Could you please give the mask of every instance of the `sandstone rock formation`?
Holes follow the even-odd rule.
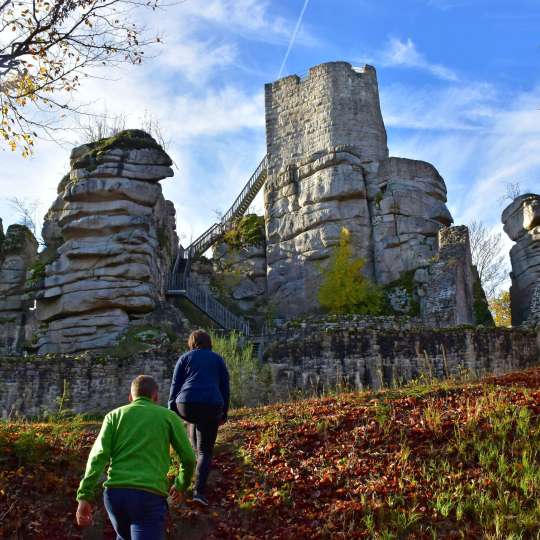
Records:
[[[168,274],[178,246],[173,205],[164,199],[159,180],[173,175],[171,159],[149,135],[137,130],[127,130],[114,137],[76,148],[71,153],[71,172],[60,183],[56,200],[45,217],[43,236],[47,246],[42,257],[46,265],[37,298],[37,313],[42,325],[38,343],[40,354],[51,352],[69,352],[106,347],[114,344],[131,320],[140,318],[153,310],[157,302],[164,299]]]
[[[502,221],[504,225],[504,230],[516,244],[510,250],[512,269],[511,275],[512,283],[510,291],[511,300],[512,324],[517,325],[530,321],[540,320],[539,302],[537,297],[540,286],[540,194],[525,194],[516,198],[502,213]]]
[[[434,167],[425,162],[388,157],[386,133],[380,110],[376,72],[370,65],[356,70],[344,61],[319,65],[311,69],[304,81],[294,75],[266,85],[266,126],[269,166],[265,194],[268,278],[268,293],[278,306],[283,316],[290,317],[318,309],[316,292],[320,285],[322,268],[338,238],[342,227],[350,230],[354,254],[365,259],[365,275],[380,284],[387,284],[397,279],[403,272],[424,266],[437,252],[437,232],[453,222],[447,207],[445,183]]]
[[[25,328],[27,321],[28,311],[32,302],[25,297],[25,287],[28,271],[36,259],[38,244],[32,233],[27,227],[20,225],[13,225],[9,226],[4,237],[1,219],[0,222],[0,353],[5,354],[21,353],[25,339]]]
[[[266,299],[266,248],[264,222],[263,218],[254,214],[248,214],[237,221],[233,227],[227,232],[225,241],[213,246],[213,277],[211,285],[217,292],[220,297],[227,296],[226,303],[233,302],[240,312],[254,314],[259,310],[264,317],[264,303]]]

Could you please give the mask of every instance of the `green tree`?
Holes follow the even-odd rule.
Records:
[[[509,291],[503,291],[496,297],[489,301],[489,307],[494,319],[496,326],[511,327],[511,318],[510,295]]]
[[[383,292],[361,273],[365,263],[362,259],[353,257],[351,246],[351,234],[346,228],[342,228],[338,245],[334,249],[324,275],[324,279],[318,292],[318,300],[322,307],[334,314],[342,314],[355,313],[376,315],[381,313],[383,309]]]

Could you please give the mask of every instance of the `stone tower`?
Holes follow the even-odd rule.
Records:
[[[317,294],[325,261],[338,241],[341,228],[346,227],[351,233],[353,253],[365,261],[364,272],[370,279],[383,284],[391,283],[406,271],[424,266],[437,250],[437,236],[439,229],[453,221],[446,207],[446,187],[438,172],[429,163],[399,158],[389,158],[386,132],[380,108],[377,78],[374,67],[353,68],[347,62],[332,62],[311,68],[307,77],[290,76],[265,86],[267,152],[269,157],[268,179],[265,188],[265,211],[267,242],[267,267],[268,293],[286,318],[318,309]]]

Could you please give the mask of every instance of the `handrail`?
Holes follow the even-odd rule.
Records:
[[[249,336],[249,324],[241,318],[234,315],[216,300],[212,296],[209,290],[193,282],[189,278],[191,262],[197,255],[201,254],[222,238],[232,224],[233,220],[243,215],[247,210],[266,180],[268,163],[267,154],[261,161],[238,196],[219,222],[215,223],[196,239],[185,249],[180,245],[173,267],[169,282],[168,293],[173,294],[180,293],[184,295],[225,329],[232,330],[238,330]]]
[[[247,336],[250,336],[250,326],[248,322],[241,317],[234,314],[227,308],[217,300],[213,296],[209,289],[205,286],[196,282],[189,278],[185,278],[179,274],[172,276],[170,287],[170,292],[176,292],[180,293],[191,301],[196,306],[222,327],[227,330],[237,330]]]
[[[192,259],[197,255],[203,253],[223,236],[230,225],[232,220],[243,215],[263,185],[266,179],[266,175],[268,164],[268,156],[266,155],[261,161],[242,190],[226,213],[223,216],[220,221],[214,224],[192,242],[187,248],[180,250],[172,272],[176,274],[179,264],[179,259]]]

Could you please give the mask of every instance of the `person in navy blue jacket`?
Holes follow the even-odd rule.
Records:
[[[204,505],[208,505],[205,493],[207,480],[211,465],[213,451],[219,426],[227,420],[230,392],[228,370],[222,357],[212,351],[211,337],[204,330],[196,330],[189,335],[188,343],[189,351],[180,357],[175,367],[171,384],[168,406],[189,424],[188,431],[191,442],[197,454],[193,500]]]

